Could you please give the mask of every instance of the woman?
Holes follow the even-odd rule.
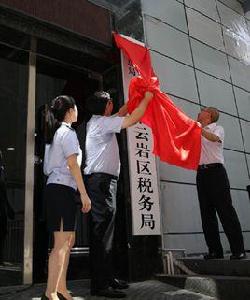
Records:
[[[47,142],[44,161],[44,172],[48,177],[45,193],[47,226],[50,232],[53,232],[54,240],[54,245],[49,257],[48,276],[48,280],[46,292],[42,297],[43,300],[48,299],[53,300],[64,299],[71,300],[73,299],[67,290],[66,285],[66,277],[71,247],[74,245],[75,237],[76,207],[75,195],[78,188],[82,204],[82,212],[87,213],[91,207],[91,202],[86,192],[79,166],[81,162],[81,152],[75,131],[71,126],[72,123],[77,121],[77,109],[74,99],[71,97],[63,95],[58,97],[53,100],[47,115]]]

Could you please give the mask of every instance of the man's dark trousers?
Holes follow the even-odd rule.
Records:
[[[223,250],[220,239],[218,223],[216,213],[217,213],[229,242],[232,254],[239,254],[244,252],[244,245],[241,227],[238,217],[234,208],[232,205],[232,201],[230,191],[230,186],[226,170],[222,164],[214,164],[210,166],[212,167],[198,168],[197,177],[197,186],[202,222],[202,226],[206,242],[210,253],[215,253],[219,255],[223,254]]]
[[[85,182],[88,195],[92,202],[90,226],[90,253],[91,275],[91,291],[94,292],[108,288],[110,281],[113,277],[112,249],[113,243],[115,220],[116,206],[117,180],[117,177],[103,173],[93,173],[93,174],[85,176]]]

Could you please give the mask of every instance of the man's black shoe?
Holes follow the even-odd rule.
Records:
[[[94,296],[100,296],[110,298],[125,298],[126,296],[126,294],[124,292],[112,289],[113,288],[109,287],[108,288],[100,290],[92,291],[91,290],[91,295]]]
[[[211,253],[207,253],[209,254],[205,254],[204,257],[205,260],[219,259],[223,259],[224,257],[224,255],[223,254]]]
[[[241,252],[243,253],[233,254],[230,256],[230,260],[238,260],[245,259],[247,257],[245,252]]]
[[[114,278],[110,281],[109,286],[112,287],[114,289],[127,289],[129,288],[129,284],[125,281],[120,279]]]

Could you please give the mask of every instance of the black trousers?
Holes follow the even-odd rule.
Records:
[[[197,183],[198,195],[200,206],[202,225],[203,230],[206,242],[209,252],[214,252],[218,254],[223,254],[223,248],[220,239],[218,223],[216,213],[217,213],[229,242],[232,254],[236,254],[244,252],[244,245],[241,227],[238,217],[234,208],[232,205],[232,201],[230,191],[230,185],[226,171],[223,165],[218,165],[214,168],[198,169],[197,176]]]
[[[117,177],[103,173],[93,173],[93,174],[85,176],[85,183],[88,194],[92,202],[92,205],[90,221],[90,252],[91,274],[91,290],[94,291],[107,288],[113,276],[113,263],[112,250],[114,233],[115,223],[116,204],[117,182]]]

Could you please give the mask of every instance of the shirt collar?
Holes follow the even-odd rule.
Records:
[[[214,122],[210,124],[206,126],[205,125],[205,129],[213,129],[217,126],[216,122]]]
[[[66,122],[63,122],[60,124],[65,125],[68,127],[71,127],[71,124]]]

